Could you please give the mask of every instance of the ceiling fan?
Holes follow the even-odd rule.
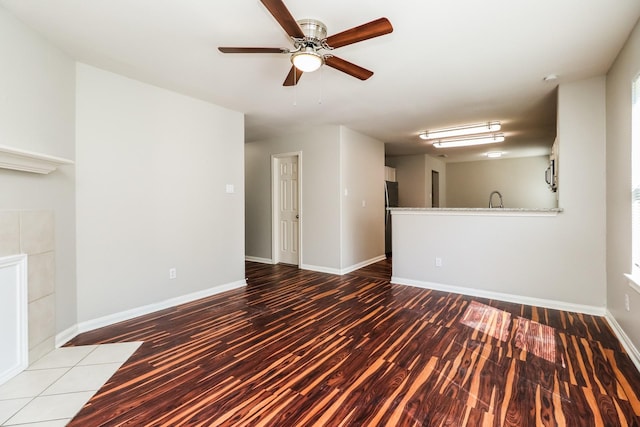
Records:
[[[316,70],[324,64],[357,78],[361,80],[365,80],[372,76],[373,72],[364,68],[328,53],[321,53],[322,50],[332,51],[333,49],[380,36],[393,32],[393,27],[387,18],[380,18],[373,21],[327,37],[327,30],[325,24],[317,20],[309,19],[295,20],[286,7],[282,0],[260,0],[280,25],[290,37],[293,43],[293,49],[281,48],[253,47],[218,47],[219,51],[223,53],[270,53],[291,54],[292,67],[283,84],[285,86],[292,86],[297,84],[301,75],[305,72],[311,72]]]

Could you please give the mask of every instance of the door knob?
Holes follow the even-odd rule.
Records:
[[[299,215],[297,213],[296,215],[296,219],[299,219]]]

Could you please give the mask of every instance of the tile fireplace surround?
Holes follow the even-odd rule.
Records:
[[[53,211],[27,210],[19,211],[0,211],[0,257],[21,254],[27,254],[28,274],[28,314],[29,358],[30,363],[37,360],[55,348],[55,291],[54,220]]]

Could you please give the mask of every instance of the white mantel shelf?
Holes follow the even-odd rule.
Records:
[[[555,216],[559,213],[563,212],[563,208],[405,208],[399,207],[397,208],[387,208],[394,215],[446,215],[471,216]]]
[[[73,164],[74,162],[68,159],[12,148],[0,145],[0,168],[36,173],[43,174],[48,174],[57,169],[59,166]]]

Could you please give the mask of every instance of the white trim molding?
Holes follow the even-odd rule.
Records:
[[[469,288],[415,280],[396,277],[391,277],[391,283],[418,287],[421,288],[466,295],[468,296],[499,300],[501,301],[547,308],[600,316],[604,316],[606,312],[605,307],[590,306],[559,301],[497,292]]]
[[[640,352],[635,346],[624,330],[609,310],[607,310],[605,317],[612,329],[614,333],[618,338],[625,349],[630,358],[640,373]]]
[[[386,259],[386,255],[381,255],[361,262],[353,265],[349,267],[343,268],[339,271],[341,275],[347,274],[359,269],[378,262],[382,261]]]
[[[391,207],[386,209],[391,211],[392,215],[429,215],[462,216],[520,216],[524,217],[541,216],[556,216],[564,210],[561,208],[413,208]]]
[[[58,166],[73,164],[74,162],[68,159],[17,149],[12,148],[0,145],[0,168],[36,173],[43,174],[48,174],[57,169]]]
[[[312,265],[308,264],[301,264],[299,267],[300,269],[318,272],[330,274],[338,275],[342,274],[340,269],[328,267]]]
[[[245,261],[260,263],[265,264],[275,264],[272,259],[265,258],[259,257],[249,256],[245,256]]]
[[[640,293],[640,277],[637,273],[635,274],[631,273],[629,274],[625,274],[626,279],[627,278],[629,286],[635,291],[639,293]]]
[[[74,323],[74,325],[59,333],[55,337],[55,348],[60,348],[74,338],[80,333],[78,325]]]
[[[65,330],[56,336],[56,347],[60,347],[79,334],[110,325],[168,308],[180,305],[228,291],[246,286],[246,280],[239,281],[220,285],[200,291],[168,299],[160,302],[147,305],[82,322]]]
[[[3,350],[3,354],[0,365],[0,385],[27,368],[29,360],[28,306],[27,261],[27,255],[20,254],[0,258],[0,270],[12,269],[10,283],[0,283],[3,288],[0,294],[4,303],[8,304],[8,307],[2,308],[1,318],[3,323],[0,327]],[[9,286],[9,289],[4,289],[4,286]]]
[[[336,268],[320,266],[305,264],[300,264],[300,269],[313,271],[337,275],[344,275],[359,269],[375,263],[386,259],[386,255],[381,255],[361,262],[348,267],[342,268]]]

